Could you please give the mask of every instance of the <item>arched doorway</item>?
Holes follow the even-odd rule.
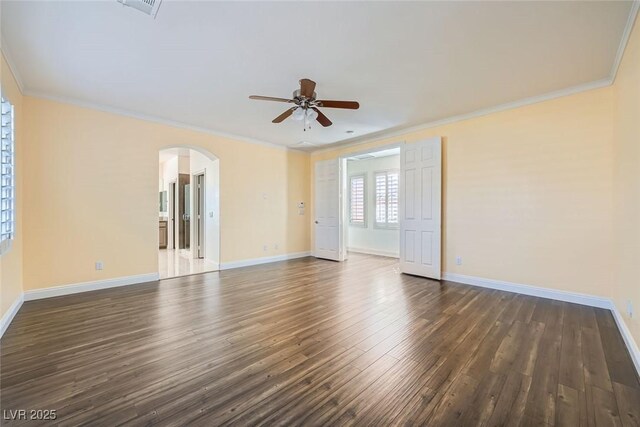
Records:
[[[159,229],[158,258],[160,278],[168,278],[219,270],[220,255],[220,211],[219,158],[204,149],[188,146],[172,146],[159,150],[159,174],[158,178],[159,210],[158,231]]]

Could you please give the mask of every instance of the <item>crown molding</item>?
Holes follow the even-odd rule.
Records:
[[[440,126],[471,119],[530,105],[603,87],[610,86],[612,82],[610,78],[604,79],[579,85],[548,93],[478,110],[472,112],[454,116],[426,123],[421,125],[397,128],[392,130],[385,130],[360,137],[344,142],[337,143],[310,152],[313,154],[327,152],[348,147],[352,147],[366,144],[389,138],[394,138]]]
[[[610,74],[610,78],[613,83],[617,75],[618,70],[623,58],[626,47],[630,38],[638,13],[640,9],[640,0],[634,0],[632,3],[629,15],[622,36],[614,61]]]
[[[214,136],[231,139],[288,151],[293,151],[310,154],[327,152],[339,149],[371,143],[383,139],[396,137],[440,126],[525,106],[608,86],[614,82],[638,14],[640,10],[640,0],[633,0],[628,17],[609,76],[607,78],[512,102],[438,120],[415,126],[399,127],[394,129],[381,131],[324,146],[316,149],[309,147],[284,146],[252,138],[201,127],[150,115],[141,114],[127,110],[79,100],[74,98],[56,96],[37,91],[26,89],[9,51],[3,44],[0,49],[12,73],[20,91],[24,95],[82,107],[166,125],[208,134]]]
[[[209,129],[150,115],[142,114],[101,104],[82,101],[74,98],[57,96],[38,91],[31,90],[26,88],[10,53],[5,43],[0,46],[0,51],[7,63],[13,75],[19,90],[23,95],[81,107],[151,122],[157,123],[207,134],[218,137],[232,139],[253,144],[261,145],[286,151],[292,150],[298,152],[308,152],[292,147],[275,144],[256,139]],[[0,32],[0,38],[4,38]]]
[[[461,121],[484,116],[490,114],[533,104],[612,85],[616,76],[640,9],[640,0],[633,0],[628,17],[609,76],[603,79],[520,100],[491,107],[426,123],[421,125],[397,128],[389,130],[385,130],[331,144],[318,149],[308,150],[313,154],[334,151],[332,150],[367,144],[389,138],[403,136],[407,134]]]
[[[17,71],[17,67],[16,67],[9,50],[7,48],[5,43],[0,48],[0,52],[4,58],[13,76],[20,93],[25,94],[24,85],[22,79],[20,75]]]
[[[219,131],[207,128],[196,126],[155,116],[138,113],[132,111],[90,102],[83,101],[73,98],[52,95],[42,92],[27,89],[23,94],[27,96],[80,107],[104,112],[136,119],[165,125],[207,134],[217,137],[231,139],[252,144],[259,145],[286,151],[294,151],[304,153],[304,151],[292,147],[280,145],[256,139]]]

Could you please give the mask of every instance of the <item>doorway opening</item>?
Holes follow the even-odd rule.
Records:
[[[161,279],[219,270],[220,248],[219,159],[210,153],[200,149],[178,147],[159,150],[159,238],[158,253],[159,273]]]
[[[315,163],[314,192],[314,236],[313,253],[315,257],[336,261],[346,261],[348,252],[362,252],[375,255],[399,257],[399,270],[404,273],[437,279],[442,277],[442,137],[431,137],[419,141],[399,143],[348,155],[335,159],[320,160]],[[376,164],[391,156],[390,164]]]
[[[343,192],[346,196],[343,212],[344,236],[344,246],[348,253],[359,253],[397,258],[400,254],[399,202],[400,146],[348,156],[343,160],[344,180]]]

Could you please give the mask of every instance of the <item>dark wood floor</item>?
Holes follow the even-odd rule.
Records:
[[[611,314],[606,310],[403,275],[391,258],[356,256],[341,264],[309,258],[25,303],[1,341],[1,409],[56,409],[60,425],[259,425],[399,425],[638,425],[640,421],[640,383]]]

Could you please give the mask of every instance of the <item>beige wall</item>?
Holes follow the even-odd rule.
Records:
[[[614,236],[615,284],[612,295],[617,306],[635,339],[640,345],[640,25],[636,22],[613,87],[614,99],[614,162],[613,166],[614,186],[614,219],[615,231]],[[631,301],[635,309],[635,317],[631,318],[626,314],[627,301]]]
[[[0,61],[2,92],[14,105],[15,120],[16,156],[16,189],[17,193],[16,202],[16,230],[15,239],[11,250],[0,257],[0,317],[4,315],[13,303],[20,297],[23,287],[23,233],[24,229],[22,220],[24,187],[22,177],[24,146],[23,98],[17,86],[13,76],[3,56]]]
[[[436,135],[444,137],[443,271],[613,298],[622,314],[628,299],[640,310],[640,29],[634,30],[614,86],[364,144],[309,155],[212,136],[207,134],[20,95],[3,58],[2,63],[2,87],[16,105],[17,116],[18,208],[17,239],[12,252],[0,258],[1,314],[25,290],[156,271],[158,149],[179,144],[206,149],[220,158],[221,204],[221,263],[308,250],[313,230],[313,162],[399,141],[409,142]],[[624,316],[636,340],[640,343],[640,322]],[[299,216],[296,206],[302,200],[308,205],[305,216]],[[99,273],[93,269],[95,260],[103,260],[106,268]],[[455,265],[455,256],[463,257],[463,265]]]
[[[31,97],[24,97],[25,120],[30,123],[26,134],[24,173],[26,191],[25,198],[24,290],[125,276],[157,272],[157,235],[158,149],[170,146],[183,145],[205,149],[220,158],[221,262],[309,251],[308,216],[297,215],[297,201],[309,201],[309,154],[218,137],[208,134]],[[96,260],[104,261],[104,270],[96,271],[93,266]]]
[[[612,273],[612,89],[604,88],[408,134],[399,137],[312,155],[312,163],[374,146],[404,141],[409,142],[432,136],[443,136],[443,271],[608,297]],[[463,257],[463,265],[455,265],[455,256]]]

